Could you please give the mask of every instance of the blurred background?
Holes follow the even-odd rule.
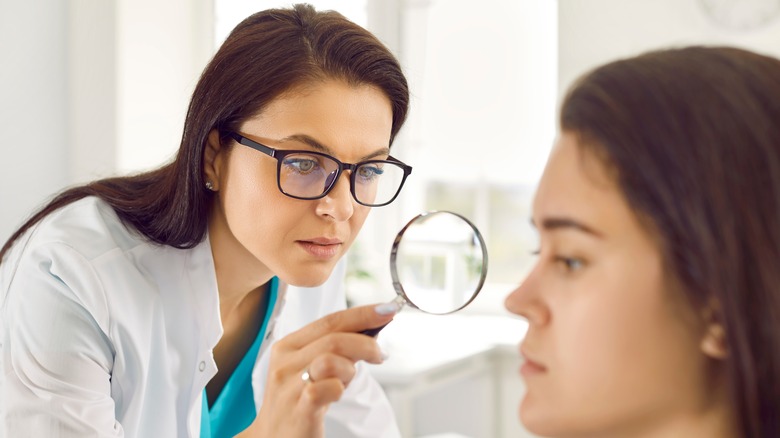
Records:
[[[379,337],[392,358],[384,365],[372,369],[394,404],[404,437],[531,437],[517,423],[515,411],[522,394],[516,347],[525,332],[525,323],[503,311],[503,298],[527,273],[537,237],[528,224],[533,193],[556,133],[556,109],[562,95],[575,78],[603,62],[657,48],[694,44],[724,44],[738,46],[780,57],[780,0],[311,0],[317,9],[334,9],[375,33],[398,57],[409,80],[412,96],[410,117],[393,147],[393,155],[415,167],[399,199],[392,205],[374,210],[348,258],[348,300],[354,304],[390,300],[395,296],[389,280],[388,256],[394,235],[412,216],[427,210],[451,210],[470,218],[484,234],[490,254],[488,277],[481,295],[457,316],[427,316],[406,310]],[[244,17],[268,7],[289,6],[292,2],[231,0],[0,0],[0,233],[4,241],[33,209],[64,187],[107,176],[150,169],[172,158],[177,148],[189,97],[203,67],[230,31]]]

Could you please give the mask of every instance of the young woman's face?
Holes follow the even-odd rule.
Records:
[[[281,193],[277,185],[277,160],[251,148],[235,143],[232,148],[222,148],[214,160],[217,183],[218,200],[213,221],[222,227],[221,235],[234,241],[233,256],[238,264],[249,262],[258,278],[276,275],[292,285],[313,286],[326,281],[336,263],[346,252],[364,223],[370,208],[356,203],[350,192],[349,172],[343,172],[333,189],[323,198],[315,200],[294,199]],[[388,156],[392,121],[391,101],[379,89],[366,85],[352,86],[340,81],[330,80],[311,84],[274,100],[257,116],[248,120],[240,127],[239,134],[275,149],[316,151],[328,154],[345,163],[355,163],[372,158],[383,159]]]
[[[506,307],[529,320],[529,329],[520,347],[524,362],[520,372],[528,390],[520,406],[520,418],[529,430],[545,436],[644,436],[643,431],[664,429],[672,419],[681,420],[681,415],[706,411],[707,359],[700,349],[702,330],[693,313],[674,290],[664,271],[662,257],[656,240],[640,223],[602,163],[589,152],[582,150],[575,135],[564,133],[555,145],[540,183],[534,203],[532,220],[540,235],[539,259],[526,280],[506,299]]]

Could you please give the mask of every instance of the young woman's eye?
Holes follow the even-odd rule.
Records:
[[[556,257],[556,261],[564,267],[567,272],[574,272],[578,271],[584,267],[584,261],[581,259],[573,257],[566,257],[560,256]]]
[[[580,270],[585,266],[585,262],[582,258],[561,256],[560,255],[552,256],[552,261],[560,266],[567,272],[575,272]],[[537,257],[541,255],[541,249],[537,249],[530,252],[531,257]]]

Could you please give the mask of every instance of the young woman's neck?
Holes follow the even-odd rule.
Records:
[[[726,396],[724,388],[724,394],[711,394],[711,399],[702,401],[702,405],[676,415],[663,418],[649,419],[624,428],[593,434],[593,438],[622,438],[626,437],[639,438],[667,438],[690,437],[725,438],[741,438],[733,409]]]
[[[644,433],[640,433],[630,436],[638,438],[666,438],[689,437],[728,438],[739,438],[740,436],[732,419],[723,412],[720,413],[712,411],[698,417],[687,417],[674,420],[649,430]]]

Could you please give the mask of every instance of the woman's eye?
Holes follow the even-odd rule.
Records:
[[[372,182],[381,176],[384,172],[382,168],[375,166],[363,165],[358,168],[357,174],[363,181]]]
[[[582,258],[562,256],[563,255],[551,255],[551,260],[556,264],[560,266],[567,272],[575,272],[580,270],[585,266],[585,262]],[[531,257],[537,257],[541,255],[541,249],[537,249],[530,252]]]
[[[285,166],[293,169],[299,173],[308,173],[312,171],[317,167],[317,163],[315,160],[303,158],[294,158],[285,160]]]
[[[577,258],[558,256],[560,257],[556,257],[556,261],[560,263],[564,267],[566,271],[570,272],[574,272],[579,270],[585,265],[582,259]]]

